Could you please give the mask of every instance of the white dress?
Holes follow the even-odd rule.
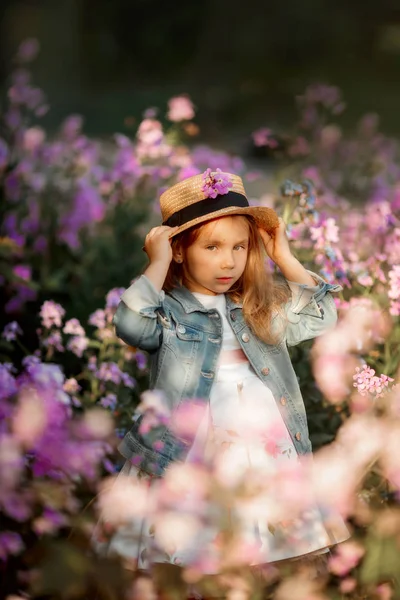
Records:
[[[194,463],[202,452],[210,452],[210,447],[217,457],[224,476],[236,480],[250,472],[255,472],[259,478],[271,476],[286,466],[291,461],[298,461],[298,455],[270,389],[259,379],[246,358],[226,317],[226,299],[224,294],[214,296],[194,293],[195,297],[208,309],[216,309],[220,313],[223,327],[223,339],[219,364],[212,388],[208,408],[186,460]],[[329,515],[330,528],[323,519],[318,507],[314,505],[292,519],[285,519],[279,522],[270,522],[261,509],[259,518],[253,511],[238,512],[236,508],[229,518],[241,529],[241,538],[248,548],[257,548],[253,564],[260,564],[298,557],[312,553],[324,553],[331,546],[348,538],[350,534],[340,516]],[[154,523],[134,521],[116,533],[111,542],[111,549],[128,558],[138,558],[138,568],[147,568],[150,556],[152,562],[168,562],[180,565],[195,564],[201,554],[210,556],[215,551],[215,542],[219,531],[212,525],[203,527],[186,545],[160,552],[155,548]],[[124,469],[126,474],[138,476],[137,470],[129,464]],[[208,572],[213,572],[212,562]]]

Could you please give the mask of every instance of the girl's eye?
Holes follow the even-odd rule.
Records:
[[[207,250],[211,250],[211,251],[217,248],[215,245],[211,245],[206,247]]]
[[[237,245],[239,246],[235,246],[235,249],[243,249],[244,251],[245,247],[246,246],[241,245]]]

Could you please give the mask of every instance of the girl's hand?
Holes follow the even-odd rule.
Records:
[[[172,250],[169,237],[177,227],[159,226],[151,229],[145,239],[144,250],[147,254],[151,263],[161,262],[169,265],[172,259]]]
[[[259,228],[259,232],[262,238],[265,248],[267,254],[278,266],[283,263],[289,258],[292,257],[289,241],[286,234],[286,225],[282,218],[279,218],[279,224],[278,226],[271,235],[261,228]]]

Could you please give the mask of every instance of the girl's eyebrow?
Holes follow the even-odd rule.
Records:
[[[205,238],[203,241],[203,243],[208,244],[218,245],[222,243],[221,240],[217,239],[212,239]],[[248,243],[248,238],[241,240],[234,243],[233,245],[236,245]]]

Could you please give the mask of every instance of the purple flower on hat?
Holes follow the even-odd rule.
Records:
[[[203,174],[203,182],[202,190],[206,197],[211,198],[216,198],[217,195],[224,195],[228,193],[233,184],[229,175],[230,174],[223,173],[219,168],[213,173],[209,167]]]

